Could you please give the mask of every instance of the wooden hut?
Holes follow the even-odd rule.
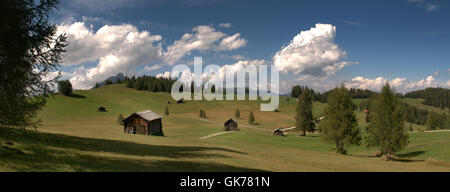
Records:
[[[275,129],[273,132],[275,137],[276,136],[284,136],[283,132],[281,128],[277,128],[279,129]]]
[[[102,106],[100,106],[96,109],[100,112],[106,112],[106,108]]]
[[[239,131],[238,126],[237,120],[236,122],[233,118],[230,118],[224,123],[225,131]]]
[[[161,116],[149,110],[138,112],[132,114],[123,120],[124,130],[125,133],[132,134],[153,135],[161,136],[163,135],[161,119]]]

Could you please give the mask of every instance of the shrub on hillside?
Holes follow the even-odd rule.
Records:
[[[58,89],[59,93],[63,94],[64,95],[68,96],[72,95],[72,90],[73,92],[72,86],[69,80],[62,80],[64,81],[59,81],[58,84]]]

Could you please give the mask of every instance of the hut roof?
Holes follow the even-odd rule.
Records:
[[[130,117],[134,116],[132,115],[137,115],[148,121],[151,121],[156,119],[160,119],[161,117],[161,116],[155,113],[150,110],[144,110],[146,111],[142,111],[134,113],[125,119],[124,120],[124,121]]]
[[[226,124],[231,121],[235,122],[236,124],[237,122],[235,119],[231,118],[230,117],[227,121],[226,120],[224,124]]]

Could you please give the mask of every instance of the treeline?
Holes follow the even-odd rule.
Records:
[[[450,108],[450,89],[442,88],[437,87],[439,88],[428,88],[421,90],[412,91],[407,93],[402,96],[405,98],[419,98],[424,99],[423,104],[436,107],[441,107],[439,108],[445,109],[445,107]]]
[[[170,78],[159,78],[152,76],[141,76],[137,77],[133,76],[131,78],[127,77],[126,76],[123,82],[124,82],[128,88],[133,88],[139,90],[143,90],[153,92],[168,92],[170,93],[172,85],[177,81]]]
[[[404,112],[406,122],[426,126],[428,130],[441,129],[450,129],[449,124],[450,119],[447,114],[443,113],[441,114],[431,111],[425,109],[421,109],[403,102],[400,102]],[[441,108],[448,107],[449,99],[448,97],[449,89],[441,88],[427,88],[427,89],[410,92],[403,95],[400,93],[393,93],[398,98],[420,98],[424,99],[423,104]],[[370,113],[369,109],[371,98],[375,97],[376,93],[370,90],[354,88],[350,88],[348,91],[349,96],[353,99],[359,98],[363,100],[358,104],[352,107],[361,111],[367,110]],[[321,103],[326,103],[329,97],[334,90],[332,90],[322,93],[316,92],[312,89],[306,86],[297,85],[292,87],[291,97],[300,97],[301,94],[306,91],[310,94],[313,100],[323,102]],[[371,121],[368,116],[365,121]],[[441,105],[437,104],[441,103]]]
[[[308,90],[308,91],[311,95],[315,101],[319,101],[324,103],[327,102],[329,96],[333,90],[330,90],[324,93],[316,92],[311,88],[310,88],[306,86],[296,85],[292,87],[291,93],[291,97],[295,97],[297,98],[301,95],[303,91]],[[370,98],[376,93],[370,90],[355,88],[350,88],[348,91],[349,96],[354,99],[357,98]]]
[[[422,109],[420,109],[414,106],[412,106],[404,102],[400,102],[405,114],[405,118],[406,122],[412,123],[420,125],[426,125],[429,113],[428,110]],[[371,104],[371,99],[366,99],[368,100],[362,100],[357,106],[360,111],[369,110],[369,108]],[[369,118],[366,118],[366,121],[369,121]]]

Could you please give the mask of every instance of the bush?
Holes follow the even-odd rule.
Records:
[[[235,114],[234,114],[237,119],[241,118],[240,117],[240,113],[239,109],[236,109]]]
[[[119,114],[118,118],[117,119],[117,123],[121,125],[123,125],[123,122],[124,118],[122,114]]]
[[[105,85],[110,85],[114,83],[110,80],[106,80],[105,83]]]
[[[167,116],[170,114],[169,111],[168,107],[166,105],[164,114]]]
[[[63,94],[64,95],[68,96],[72,95],[72,90],[73,92],[72,86],[69,80],[62,80],[64,81],[59,81],[58,84],[58,89],[59,93]]]
[[[249,124],[254,124],[255,123],[255,119],[254,115],[252,111],[250,111],[248,121]]]

